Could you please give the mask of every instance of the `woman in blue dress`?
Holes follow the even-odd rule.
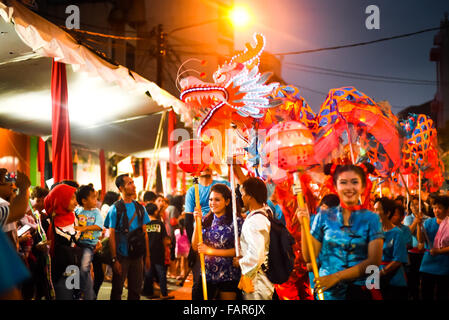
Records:
[[[441,247],[434,241],[441,223],[449,214],[449,197],[445,196],[440,196],[435,199],[433,206],[433,210],[435,217],[427,219],[424,223],[424,230],[427,234],[429,241],[424,244],[420,242],[420,247],[424,245],[426,250],[423,257],[420,268],[422,300],[449,300],[449,246],[445,247]]]
[[[429,218],[426,214],[426,208],[423,201],[421,201],[421,213],[419,210],[419,196],[411,196],[408,208],[408,213],[404,220],[404,225],[408,227],[412,235],[412,247],[408,249],[409,264],[406,271],[407,279],[408,280],[409,294],[411,300],[420,300],[420,275],[419,271],[422,260],[425,251],[418,248],[418,236],[422,236],[422,233],[418,233],[418,229],[422,229],[422,224]]]
[[[205,257],[205,265],[208,299],[230,300],[237,300],[238,286],[241,274],[239,267],[234,267],[232,262],[235,255],[235,242],[232,205],[232,193],[228,186],[221,184],[217,184],[212,187],[209,200],[210,212],[203,218],[202,223],[203,243],[198,243],[196,224],[192,239],[192,248],[200,253],[204,253]],[[237,216],[238,234],[240,236],[243,220],[240,216],[240,209],[237,202]]]
[[[405,215],[405,210],[403,206],[399,204],[395,200],[395,211],[390,219],[393,225],[399,228],[403,233],[403,237],[407,247],[407,250],[412,248],[413,242],[413,236],[411,232],[409,227],[403,224],[404,219]]]
[[[320,262],[319,277],[314,280],[316,290],[324,291],[324,300],[376,299],[380,296],[378,291],[374,290],[376,283],[367,285],[367,277],[376,278],[376,273],[370,274],[381,264],[383,240],[384,236],[379,216],[373,212],[361,208],[358,201],[362,195],[369,196],[369,191],[367,187],[367,174],[373,172],[374,168],[369,163],[361,166],[351,165],[325,165],[325,174],[332,174],[333,184],[340,199],[340,206],[320,211],[314,219],[311,230],[314,252]],[[305,236],[304,227],[301,225],[302,254],[306,262],[310,262],[309,252],[305,243]],[[308,216],[307,210],[298,209],[297,214]]]
[[[398,205],[392,200],[383,197],[375,200],[374,211],[380,216],[385,237],[384,242],[381,268],[380,275],[380,287],[382,294],[384,300],[407,300],[408,296],[407,284],[404,265],[408,263],[407,246],[403,231],[392,223],[398,214],[397,209]]]

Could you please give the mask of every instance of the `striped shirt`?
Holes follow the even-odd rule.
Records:
[[[0,227],[2,227],[5,225],[9,215],[9,202],[6,201],[0,197]]]

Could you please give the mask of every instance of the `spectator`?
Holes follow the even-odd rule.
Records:
[[[168,236],[164,225],[157,216],[158,207],[154,204],[150,203],[145,207],[150,217],[150,223],[146,225],[148,235],[151,265],[151,266],[145,277],[143,295],[148,296],[151,298],[157,297],[154,294],[153,279],[156,274],[157,279],[158,279],[161,292],[160,293],[160,298],[164,300],[175,298],[171,295],[168,295],[167,288],[167,282],[166,273],[167,269],[165,265],[165,248],[164,241]]]
[[[203,242],[199,244],[196,227],[193,235],[192,244],[194,250],[205,255],[205,266],[207,285],[207,291],[209,299],[230,300],[236,300],[238,291],[238,283],[241,275],[240,268],[233,266],[233,258],[236,254],[235,245],[235,234],[233,220],[232,197],[231,190],[225,184],[215,184],[211,189],[209,204],[210,212],[203,219],[202,228]],[[243,222],[239,215],[240,208],[237,208],[237,222],[238,228],[237,233],[240,234]],[[196,214],[201,214],[197,211]]]
[[[166,210],[168,206],[168,205],[166,202],[166,200],[162,194],[158,194],[156,198],[155,203],[158,209],[156,213],[155,214],[156,217],[164,223],[167,218],[166,215]]]
[[[100,211],[104,221],[110,208],[112,205],[113,204],[120,199],[120,194],[116,192],[110,191],[108,191],[105,195]],[[105,235],[106,237],[110,235],[108,233],[106,230]]]
[[[20,300],[22,297],[19,289],[18,289],[21,283],[30,277],[30,274],[24,264],[18,256],[16,251],[6,237],[3,231],[0,228],[0,270],[3,270],[0,273],[0,300]]]
[[[177,220],[183,211],[184,198],[181,196],[170,197],[170,203],[166,210],[168,213],[168,220],[166,224],[167,230],[171,240],[170,253],[170,264],[168,273],[168,277],[174,278],[177,276],[176,271],[177,260],[175,252],[176,246],[175,229],[177,226]]]
[[[240,242],[241,252],[241,257],[237,257],[233,260],[235,265],[240,265],[242,275],[238,287],[243,290],[243,295],[245,300],[271,300],[274,292],[274,286],[268,279],[265,273],[262,269],[262,264],[267,263],[269,244],[270,224],[268,216],[272,216],[272,212],[266,204],[267,200],[267,189],[264,182],[258,178],[247,178],[240,187],[244,207],[250,211],[245,220],[242,227]],[[263,214],[255,214],[259,212]]]
[[[66,278],[71,275],[66,268],[71,265],[79,265],[79,261],[81,257],[82,249],[76,247],[76,243],[79,235],[75,229],[75,217],[74,210],[77,205],[75,193],[77,189],[65,184],[59,184],[53,188],[44,200],[44,204],[46,212],[53,217],[49,229],[49,238],[51,245],[50,251],[52,259],[52,269],[51,273],[57,300],[74,300],[74,290],[66,287]]]
[[[144,190],[140,190],[137,195],[137,197],[136,201],[141,204],[143,205],[143,196],[145,191]]]
[[[190,248],[190,242],[188,238],[185,226],[185,219],[181,218],[178,222],[179,228],[174,231],[175,238],[176,242],[175,249],[175,255],[177,259],[177,263],[180,271],[180,276],[176,279],[182,279],[186,277],[188,273],[188,266],[187,259]]]
[[[36,186],[33,190],[31,194],[32,203],[33,209],[38,211],[40,218],[41,224],[44,232],[48,232],[48,227],[50,223],[50,218],[45,211],[44,202],[45,197],[48,195],[49,191],[48,189]]]
[[[77,189],[79,186],[78,182],[77,182],[73,180],[62,180],[62,181],[55,183],[51,186],[50,191],[54,189],[57,185],[62,184],[68,185],[73,187]]]
[[[80,276],[80,291],[84,300],[95,300],[96,297],[93,286],[93,281],[90,272],[95,250],[99,242],[103,227],[104,222],[99,209],[97,207],[97,193],[91,185],[84,185],[79,187],[76,193],[77,201],[81,207],[76,210],[75,213],[78,219],[78,225],[74,228],[81,233],[78,241],[78,245],[83,248],[83,253],[81,261]],[[102,273],[97,273],[94,278],[100,278],[105,276]]]
[[[154,204],[157,197],[157,196],[154,192],[150,191],[145,191],[144,195],[143,196],[143,202],[145,207],[148,203],[152,203]]]
[[[33,239],[34,244],[32,248],[32,253],[36,259],[34,270],[30,270],[32,273],[32,279],[33,283],[30,287],[34,290],[34,298],[39,301],[43,296],[47,300],[52,299],[51,294],[51,284],[49,281],[48,270],[49,264],[47,260],[48,250],[48,243],[43,241],[43,236],[45,239],[48,232],[48,228],[51,222],[49,217],[46,213],[44,204],[44,200],[50,191],[46,188],[43,188],[36,186],[31,193],[32,205],[33,210],[35,210],[34,215],[39,218],[37,222],[42,227],[40,232],[34,232]]]
[[[24,261],[32,276],[29,280],[23,283],[22,288],[22,295],[24,300],[30,300],[34,297],[35,293],[36,285],[36,274],[38,274],[38,267],[36,254],[38,254],[38,251],[33,249],[40,240],[37,231],[38,226],[35,218],[31,209],[29,209],[23,218],[17,222],[18,226],[18,232],[25,228],[29,229],[19,237],[19,254]]]
[[[94,279],[94,290],[97,296],[103,280],[110,281],[112,280],[112,269],[110,265],[102,263],[101,262],[101,258],[98,254],[98,251],[95,253],[93,262],[94,268],[98,271],[94,273],[101,275],[101,273],[104,275],[102,281],[101,279]],[[111,205],[120,199],[120,194],[112,191],[105,192],[106,193],[101,206],[100,211],[104,221],[106,220],[106,217]],[[103,232],[101,238],[102,239],[109,237],[109,228],[103,228]],[[100,264],[101,263],[101,268],[101,272],[100,270]]]
[[[7,170],[1,167],[0,172],[0,227],[20,220],[25,214],[27,210],[29,197],[29,193],[28,189],[31,184],[27,176],[18,170],[15,183],[19,193],[12,199],[11,199],[14,189],[13,181],[7,179]]]
[[[100,188],[97,192],[96,207],[100,210],[102,205],[101,196],[102,191]],[[93,184],[89,184],[92,186],[93,188]]]
[[[136,196],[136,188],[132,179],[128,174],[122,174],[116,178],[115,183],[122,196],[122,200],[113,204],[110,208],[107,216],[105,220],[105,227],[110,228],[110,248],[112,257],[113,269],[113,274],[111,296],[111,300],[120,300],[122,293],[125,279],[128,279],[128,300],[139,300],[142,287],[144,270],[143,265],[143,259],[145,255],[145,269],[149,269],[150,265],[150,259],[148,243],[148,238],[145,225],[150,222],[148,215],[144,207],[139,204],[134,200]],[[137,257],[129,257],[128,239],[128,235],[141,227],[145,237],[145,253]],[[119,217],[117,206],[119,204]]]

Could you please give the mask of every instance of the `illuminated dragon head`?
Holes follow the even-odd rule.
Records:
[[[214,82],[210,83],[204,82],[192,76],[184,78],[180,81],[181,91],[180,99],[186,104],[194,118],[199,119],[198,133],[199,135],[208,128],[216,128],[222,126],[223,122],[232,123],[241,129],[250,127],[254,119],[262,118],[265,114],[267,108],[278,106],[280,101],[268,99],[268,95],[280,84],[276,83],[265,84],[272,74],[268,73],[261,74],[258,69],[259,57],[263,50],[265,41],[263,36],[259,34],[254,35],[256,43],[254,47],[247,43],[244,52],[233,57],[216,71],[213,76]]]

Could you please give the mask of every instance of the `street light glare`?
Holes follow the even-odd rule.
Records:
[[[232,24],[236,27],[243,27],[249,24],[250,20],[250,15],[247,9],[243,7],[236,7],[231,11],[230,16],[230,18],[232,22]]]

